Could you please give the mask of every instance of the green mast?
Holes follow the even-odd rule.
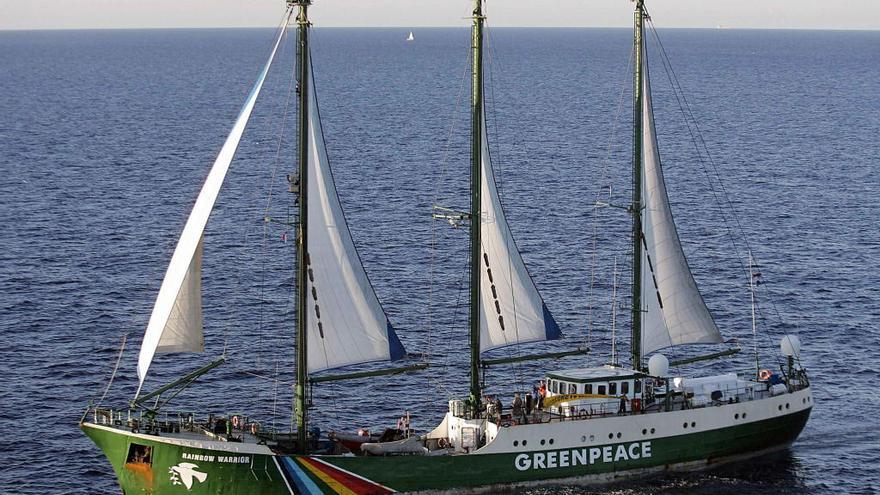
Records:
[[[642,88],[643,69],[642,65],[643,43],[643,21],[645,14],[643,0],[637,0],[634,18],[634,53],[633,106],[633,184],[631,209],[632,219],[632,249],[633,253],[632,274],[632,337],[631,341],[632,367],[638,371],[642,371],[641,340],[641,322],[642,316],[641,299],[642,217],[641,191],[642,173],[642,141],[643,133],[642,110],[643,99]]]
[[[470,398],[472,405],[478,406],[481,396],[480,363],[480,285],[481,239],[481,181],[483,101],[482,47],[483,43],[482,37],[484,18],[482,14],[482,0],[475,0],[473,14],[472,47],[472,130],[471,175],[470,270],[470,327],[471,373]]]
[[[299,222],[298,220],[296,289],[297,297],[297,349],[295,397],[295,417],[297,432],[297,445],[301,453],[307,453],[307,388],[308,384],[307,351],[307,308],[308,244],[307,240],[308,226],[308,156],[309,152],[308,137],[309,107],[308,101],[309,81],[309,58],[308,35],[309,24],[307,16],[307,10],[311,0],[288,0],[289,4],[299,7],[297,18],[298,34],[296,66],[299,97],[298,106],[298,184]]]

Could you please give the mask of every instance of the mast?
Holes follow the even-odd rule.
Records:
[[[641,288],[642,228],[642,204],[641,200],[643,119],[642,104],[643,100],[642,87],[643,69],[642,65],[643,43],[643,20],[645,14],[643,0],[637,0],[634,18],[634,62],[635,67],[633,82],[633,183],[631,211],[632,217],[632,250],[633,254],[632,269],[632,335],[631,342],[632,364],[633,370],[642,371],[641,340],[642,314]]]
[[[309,72],[308,22],[307,11],[311,0],[287,0],[300,8],[297,17],[298,37],[296,66],[299,98],[298,105],[299,116],[298,123],[298,197],[299,209],[296,264],[297,324],[296,335],[297,339],[295,401],[295,417],[297,433],[297,443],[299,451],[303,453],[307,452],[307,388],[308,384],[307,351],[307,310],[308,242],[307,238],[308,228],[308,164],[309,144],[308,133],[309,114],[308,110]]]
[[[470,398],[474,406],[478,405],[481,395],[480,370],[480,299],[481,227],[481,194],[482,186],[481,179],[483,102],[482,46],[483,42],[482,35],[484,19],[482,12],[482,0],[474,0],[472,40],[472,134],[470,195],[471,199],[470,247],[470,328],[471,370]]]

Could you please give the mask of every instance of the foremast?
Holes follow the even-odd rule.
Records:
[[[632,368],[637,371],[642,371],[641,339],[642,327],[642,303],[641,299],[642,287],[642,213],[642,167],[643,114],[642,109],[644,95],[642,91],[643,65],[642,61],[643,49],[643,23],[645,16],[645,12],[643,0],[636,0],[636,9],[634,15],[634,66],[633,89],[633,153],[632,202],[630,208],[632,220],[632,327],[631,348]]]
[[[307,13],[311,0],[288,0],[288,4],[299,8],[296,21],[298,34],[296,61],[298,100],[298,207],[296,278],[297,314],[296,319],[296,348],[295,417],[298,449],[304,454],[307,450],[308,364],[307,360],[308,354],[307,297],[308,255],[307,251],[308,241],[308,195],[309,114],[308,91],[310,91],[308,60],[309,48],[308,43],[309,25]]]
[[[481,295],[480,291],[481,277],[480,272],[481,252],[482,196],[481,198],[482,184],[481,168],[482,158],[483,84],[482,62],[483,46],[483,25],[485,19],[482,12],[482,0],[474,0],[472,39],[472,97],[471,105],[472,121],[471,176],[470,185],[471,206],[470,219],[470,302],[469,307],[471,363],[470,370],[471,381],[470,388],[470,399],[472,406],[478,406],[481,397],[480,356],[480,335],[481,329],[480,306]]]

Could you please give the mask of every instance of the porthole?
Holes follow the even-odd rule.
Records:
[[[613,439],[613,435],[614,437],[613,433],[609,433],[608,437],[609,439]]]
[[[552,445],[554,444],[554,439],[551,438],[549,441],[549,444]]]
[[[781,403],[778,407],[778,410],[781,411],[782,411],[782,407]]]
[[[590,442],[594,442],[595,441],[595,437],[596,436],[592,435],[591,434],[589,438]]]
[[[683,424],[683,428],[687,428],[688,427],[688,423],[686,422],[684,423]]]
[[[651,428],[650,431],[651,434],[654,434],[655,432],[655,428]]]
[[[735,415],[734,417],[736,421],[737,420],[739,419],[739,414],[738,413],[736,414]]]
[[[691,422],[690,426],[692,427],[692,428],[696,426],[696,423],[695,422]]]
[[[621,432],[618,432],[617,435],[616,435],[618,439],[621,438],[622,434]]]
[[[744,412],[743,414],[742,412],[742,418],[745,419],[747,415],[748,414]]]
[[[582,436],[581,439],[581,441],[585,443],[587,439],[586,436]]]
[[[642,434],[645,435],[647,434],[647,429],[642,429]]]
[[[546,441],[545,439],[541,439],[540,443],[541,445],[545,445]]]
[[[523,440],[522,442],[522,446],[524,446],[524,448],[527,444],[527,440]]]
[[[785,406],[786,409],[790,409],[790,404],[788,403],[786,403]]]
[[[513,441],[513,446],[516,447],[518,446],[518,441],[514,440],[516,441]]]
[[[802,401],[803,404],[806,404],[806,398],[803,398]]]

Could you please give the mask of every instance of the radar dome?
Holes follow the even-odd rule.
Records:
[[[657,377],[667,376],[669,369],[669,360],[662,354],[655,354],[648,360],[648,367],[650,375]]]
[[[801,343],[799,338],[795,335],[786,335],[781,339],[780,346],[782,354],[788,357],[799,357],[800,353]]]

